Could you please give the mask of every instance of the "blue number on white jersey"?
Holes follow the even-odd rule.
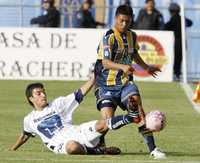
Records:
[[[38,123],[37,129],[48,138],[50,139],[55,133],[54,133],[57,129],[61,129],[63,126],[59,115],[54,115],[50,117],[49,117],[43,121],[39,124]]]

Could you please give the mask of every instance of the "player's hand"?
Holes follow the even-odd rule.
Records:
[[[128,76],[128,75],[133,73],[135,70],[132,66],[128,65],[123,65],[122,68],[123,71],[126,76]]]
[[[161,72],[161,70],[157,67],[153,66],[149,66],[148,65],[147,72],[155,78],[157,76],[157,72]]]

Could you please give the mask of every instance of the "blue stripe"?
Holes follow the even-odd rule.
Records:
[[[118,47],[118,44],[116,38],[114,36],[114,42],[112,52],[112,56],[111,60],[114,61]]]
[[[116,84],[117,85],[122,85],[122,82],[121,77],[123,73],[123,71],[121,70],[119,70],[117,75],[116,76],[116,80],[115,78]]]

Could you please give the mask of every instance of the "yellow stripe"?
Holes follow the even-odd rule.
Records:
[[[102,60],[103,58],[103,40],[101,40],[99,47],[99,49],[97,59],[98,59]]]
[[[115,78],[116,80],[116,76],[118,72],[119,71],[113,70],[109,70],[108,76],[107,79],[107,85],[115,85],[116,83]]]
[[[103,44],[103,39],[104,39],[103,37],[100,43],[98,54],[97,59],[101,59],[100,60],[104,59],[104,48],[105,48]],[[112,33],[109,37],[108,43],[109,47],[109,51],[111,55],[112,53],[112,49],[111,48],[114,42],[114,36]]]
[[[121,78],[122,85],[124,85],[126,82],[127,84],[128,78],[123,75],[122,74]]]
[[[127,37],[128,46],[129,48],[133,48],[133,40],[131,32],[128,32]]]
[[[111,47],[113,46],[114,42],[114,34],[111,34],[108,41],[110,46],[109,45],[109,50],[110,54],[112,54],[112,50]],[[111,56],[110,55],[110,57],[111,57]]]
[[[124,46],[123,41],[120,35],[116,35],[117,42],[119,47],[122,49],[124,49]]]
[[[122,50],[124,47],[123,41],[119,32],[114,28],[113,29],[114,33],[117,40],[118,45]]]
[[[138,50],[140,49],[140,47],[138,43],[136,41],[135,49]]]

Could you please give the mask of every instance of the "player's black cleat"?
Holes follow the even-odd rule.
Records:
[[[117,147],[101,147],[104,152],[105,155],[119,155],[121,152],[121,150]]]
[[[104,148],[106,147],[106,144],[104,143],[99,143],[98,142],[97,147]]]

